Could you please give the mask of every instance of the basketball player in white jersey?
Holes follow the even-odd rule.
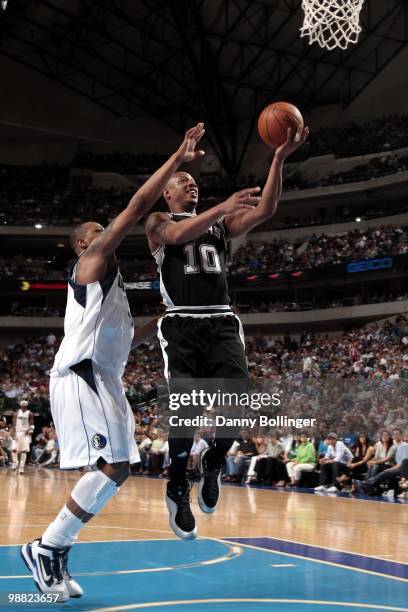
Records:
[[[67,566],[68,552],[81,528],[100,511],[128,477],[130,464],[138,461],[139,457],[134,437],[134,418],[126,398],[121,378],[132,346],[133,321],[115,255],[115,250],[134,227],[137,222],[158,199],[167,182],[180,165],[205,153],[194,149],[204,133],[204,125],[200,123],[187,132],[178,150],[134,195],[126,209],[119,214],[106,229],[96,222],[88,222],[76,227],[71,234],[71,244],[78,258],[70,273],[64,330],[65,336],[58,352],[51,372],[50,391],[51,410],[60,446],[60,468],[69,468],[96,465],[98,469],[88,472],[78,481],[65,505],[40,538],[24,545],[20,552],[40,592],[57,594],[60,602],[83,594],[82,588],[70,576]],[[156,328],[156,320],[133,338],[134,347],[153,334]]]
[[[13,422],[12,426],[13,434],[12,459],[12,469],[16,471],[18,467],[19,474],[24,474],[24,468],[28,454],[30,450],[31,436],[34,430],[34,418],[32,413],[28,408],[28,403],[25,399],[19,402],[20,408],[13,416]]]

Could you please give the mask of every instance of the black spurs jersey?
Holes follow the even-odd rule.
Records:
[[[217,221],[203,234],[195,240],[182,245],[162,245],[153,254],[156,261],[160,278],[160,288],[163,301],[170,311],[173,307],[196,307],[223,306],[223,310],[229,310],[229,301],[226,271],[227,250],[225,235],[225,227],[222,221]],[[193,215],[187,213],[169,213],[169,217],[177,222]]]

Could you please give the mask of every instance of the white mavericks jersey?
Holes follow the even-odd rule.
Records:
[[[128,359],[134,332],[133,322],[122,278],[117,264],[104,280],[91,283],[87,285],[80,285],[75,282],[75,271],[76,263],[69,274],[67,302],[64,325],[64,338],[56,355],[53,367],[51,371],[51,376],[60,376],[65,374],[70,367],[75,365],[86,359],[92,360],[97,366],[121,377]]]
[[[29,410],[23,411],[20,408],[17,413],[16,422],[16,426],[15,430],[16,432],[16,436],[21,435],[25,435],[27,430],[30,428],[29,417],[31,413]]]

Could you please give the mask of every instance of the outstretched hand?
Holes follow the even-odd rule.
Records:
[[[247,188],[234,193],[225,201],[221,204],[219,206],[224,216],[227,216],[235,213],[239,211],[250,210],[259,203],[260,199],[259,193],[261,190],[259,186],[255,187]]]
[[[299,128],[295,133],[290,127],[287,131],[287,138],[285,142],[275,150],[275,157],[279,160],[283,161],[291,154],[299,148],[306,140],[309,134],[309,128],[308,127],[304,128]]]
[[[184,163],[191,162],[197,158],[205,155],[205,151],[201,150],[195,150],[195,148],[203,136],[205,132],[204,123],[198,123],[197,125],[190,129],[186,131],[184,139],[178,150],[176,154],[179,162]]]

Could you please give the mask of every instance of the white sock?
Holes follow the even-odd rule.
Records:
[[[78,533],[84,525],[81,519],[75,516],[65,505],[51,524],[47,528],[41,538],[42,543],[47,546],[58,548],[70,546],[73,544]]]
[[[24,468],[26,461],[27,454],[26,452],[22,452],[20,455],[20,469],[23,468]]]

